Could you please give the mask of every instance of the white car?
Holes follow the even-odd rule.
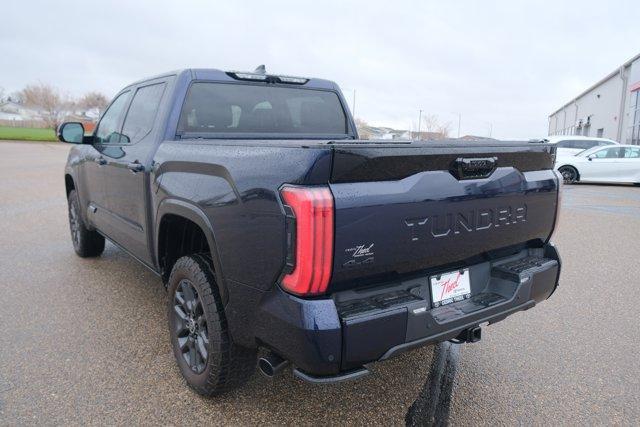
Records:
[[[584,150],[599,146],[617,145],[619,143],[613,140],[602,138],[579,136],[572,136],[566,135],[564,136],[551,136],[544,139],[545,142],[556,145],[557,149],[557,155],[560,156],[576,154]]]
[[[618,145],[603,147],[595,147],[581,152],[575,155],[565,155],[556,157],[555,169],[561,173],[565,183],[586,182],[619,183],[640,183],[640,146],[636,145]]]

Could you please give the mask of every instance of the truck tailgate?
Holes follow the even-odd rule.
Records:
[[[334,262],[331,290],[338,290],[369,284],[416,272],[441,271],[445,268],[456,268],[475,258],[483,258],[500,249],[540,245],[549,238],[555,225],[559,181],[552,169],[555,152],[548,145],[525,143],[480,144],[476,143],[453,143],[437,145],[429,143],[395,144],[387,145],[354,143],[335,145],[330,187],[335,200],[335,227]]]

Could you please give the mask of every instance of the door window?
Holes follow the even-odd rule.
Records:
[[[121,122],[122,115],[130,97],[130,92],[128,91],[121,94],[113,101],[104,114],[98,125],[94,138],[94,142],[99,143],[119,143],[121,139],[120,129],[119,126]]]
[[[614,148],[609,148],[597,151],[592,155],[596,158],[602,159],[607,158],[607,159],[612,158],[618,158],[619,156],[620,148],[616,147],[612,147]]]
[[[161,83],[140,88],[137,90],[129,108],[124,123],[122,133],[122,143],[134,143],[139,141],[147,135],[152,129],[154,122],[165,87],[165,83]]]

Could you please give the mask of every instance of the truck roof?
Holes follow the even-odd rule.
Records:
[[[211,68],[185,68],[163,73],[138,80],[127,86],[137,85],[149,81],[168,76],[187,77],[191,80],[203,80],[226,81],[232,82],[237,81],[243,81],[232,77],[227,73],[232,73],[255,74],[256,73],[233,70],[235,71],[227,71]],[[334,82],[326,79],[302,77],[308,81],[300,86],[307,88],[311,88],[333,90],[338,90],[338,85]],[[290,76],[282,74],[273,74],[267,73],[267,76],[279,77]]]

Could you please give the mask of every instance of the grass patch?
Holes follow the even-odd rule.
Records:
[[[55,133],[52,129],[28,128],[12,127],[0,126],[0,139],[11,140],[43,141],[57,141]]]

